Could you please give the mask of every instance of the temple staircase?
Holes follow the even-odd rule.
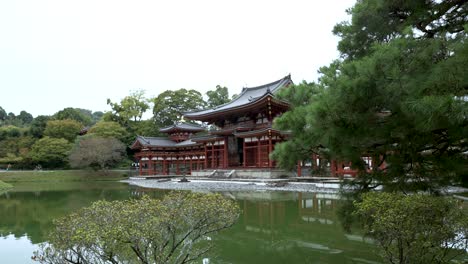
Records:
[[[214,170],[208,177],[208,178],[225,179],[233,178],[234,175],[235,177],[235,170]]]

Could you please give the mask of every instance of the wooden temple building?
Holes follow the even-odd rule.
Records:
[[[280,131],[273,128],[272,124],[274,119],[289,109],[289,103],[278,98],[276,94],[282,89],[286,88],[293,83],[289,75],[281,79],[271,83],[255,87],[244,88],[237,98],[225,104],[209,109],[185,113],[185,119],[204,123],[208,129],[199,125],[182,122],[160,129],[162,133],[167,133],[168,137],[150,137],[138,136],[131,147],[136,152],[135,157],[139,163],[139,175],[183,175],[252,178],[275,178],[285,176],[310,176],[312,171],[318,167],[321,161],[318,156],[313,155],[309,161],[298,161],[297,172],[289,172],[276,168],[276,162],[268,157],[277,143],[287,140],[290,135],[287,131]],[[341,162],[332,160],[328,165],[331,176],[356,176],[358,171],[351,169],[350,162]],[[373,165],[370,157],[362,157],[370,169]]]
[[[276,96],[277,92],[293,83],[289,75],[281,79],[271,83],[255,87],[244,88],[237,98],[225,104],[209,109],[185,113],[185,119],[202,122],[211,129],[206,130],[201,126],[185,123],[178,123],[160,130],[162,132],[167,133],[169,137],[148,137],[138,136],[131,148],[136,151],[135,157],[139,160],[140,175],[190,175],[207,176],[216,172],[234,173],[242,177],[242,173],[260,177],[278,177],[289,173],[276,168],[276,163],[268,157],[277,143],[286,140],[289,135],[289,132],[276,130],[272,127],[273,119],[288,110],[290,106],[288,102],[280,99]],[[203,136],[196,134],[205,131]]]

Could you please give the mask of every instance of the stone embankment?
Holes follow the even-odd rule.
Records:
[[[305,192],[324,192],[335,193],[339,191],[339,184],[307,183],[303,183],[280,181],[266,181],[268,180],[258,181],[253,180],[251,181],[226,181],[204,180],[191,180],[188,182],[181,182],[175,179],[169,180],[130,179],[122,181],[134,185],[146,188],[178,190],[210,191],[282,191]]]

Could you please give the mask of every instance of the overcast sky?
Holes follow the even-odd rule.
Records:
[[[169,89],[173,90],[181,88],[194,89],[204,93],[219,84],[229,88],[230,94],[239,93],[242,87],[259,85],[277,80],[290,73],[294,82],[317,80],[317,69],[338,57],[336,46],[338,39],[330,32],[336,23],[349,19],[344,11],[356,2],[352,0],[316,1],[308,0],[271,1],[238,0],[234,1],[212,0],[135,1],[99,0],[6,0],[0,2],[0,104],[6,111],[18,114],[23,109],[35,115],[50,115],[66,107],[75,107],[99,111],[111,110],[106,104],[107,97],[116,102],[133,90],[144,89],[149,98]]]

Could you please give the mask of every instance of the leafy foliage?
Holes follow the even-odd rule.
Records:
[[[69,158],[71,167],[80,168],[90,167],[97,170],[107,169],[112,167],[119,163],[124,157],[126,148],[124,144],[117,139],[112,137],[103,137],[90,135],[81,138],[76,141],[75,145],[70,154]]]
[[[110,121],[100,121],[93,126],[89,129],[88,134],[93,134],[102,137],[107,138],[112,137],[120,140],[121,141],[125,141],[127,138],[128,134],[124,127],[122,127],[119,123]]]
[[[21,136],[21,129],[15,126],[9,125],[1,127],[0,128],[0,140],[2,140],[10,137],[11,138],[16,138]]]
[[[40,164],[43,168],[59,168],[66,167],[68,163],[67,160],[69,152],[72,148],[72,144],[64,138],[56,138],[44,137],[36,142],[32,147],[31,151],[29,152],[29,156],[33,162]]]
[[[20,112],[20,113],[16,118],[22,121],[23,124],[30,124],[33,120],[33,116],[29,113],[23,110],[23,111]]]
[[[98,201],[90,207],[56,221],[56,228],[50,235],[50,244],[44,245],[33,257],[41,263],[192,263],[209,250],[212,246],[208,235],[229,227],[235,222],[239,214],[239,210],[235,202],[223,198],[218,194],[178,193],[174,192],[167,195],[161,200],[152,199],[146,196],[139,200],[117,201],[110,202],[104,201]]]
[[[56,138],[62,138],[67,140],[71,143],[77,137],[79,133],[82,128],[82,124],[77,121],[69,119],[64,119],[66,120],[54,120],[48,121],[46,127],[44,131],[44,135],[49,137]]]
[[[129,121],[140,121],[143,115],[149,108],[148,100],[144,96],[145,93],[142,89],[137,91],[133,91],[129,96],[127,96],[120,101],[120,103],[115,103],[108,99],[107,100],[107,104],[110,105],[113,111],[113,114],[117,120],[114,120],[125,126]]]
[[[7,114],[5,110],[5,109],[0,106],[0,122],[4,122],[7,118]]]
[[[53,117],[58,120],[74,120],[80,123],[84,126],[90,125],[92,123],[91,114],[89,110],[87,110],[76,108],[68,107],[56,113]]]
[[[182,118],[184,112],[205,108],[206,104],[202,97],[201,93],[195,90],[180,89],[175,91],[168,90],[160,94],[156,97],[152,99],[154,104],[153,111],[153,119],[155,122],[156,126],[161,127],[171,125]]]
[[[30,131],[33,136],[37,138],[41,138],[43,136],[45,128],[46,128],[47,122],[51,120],[51,116],[39,115],[33,120],[30,126]]]
[[[443,38],[448,34],[464,33],[464,27],[467,22],[467,6],[466,1],[461,0],[439,1],[416,0],[408,1],[392,0],[388,1],[372,0],[357,1],[355,6],[346,11],[352,16],[351,23],[347,22],[343,22],[336,25],[333,31],[337,36],[341,37],[338,48],[343,57],[350,59],[357,59],[365,56],[372,52],[372,46],[376,43],[387,43],[404,36],[408,31],[412,31],[418,36],[425,38]]]
[[[442,197],[434,197],[421,194],[411,195],[384,193],[365,193],[361,202],[354,203],[357,207],[356,214],[363,219],[366,232],[377,241],[382,251],[384,258],[390,263],[448,263],[457,256],[465,254],[468,249],[468,215],[458,204],[454,199]]]
[[[8,138],[0,141],[0,164],[7,164],[20,165],[24,166],[29,167],[27,163],[29,162],[29,153],[33,144],[37,140],[30,136],[23,136],[19,137]]]
[[[276,121],[280,129],[290,124],[294,136],[298,136],[304,143],[284,143],[289,145],[276,147],[275,154],[281,164],[291,164],[289,155],[295,151],[307,154],[317,153],[334,159],[349,161],[361,172],[359,181],[363,186],[374,187],[375,180],[385,184],[388,189],[404,191],[421,189],[436,192],[440,186],[455,183],[468,175],[466,164],[468,147],[468,124],[467,120],[468,106],[466,99],[468,88],[468,77],[465,72],[468,64],[467,32],[460,25],[466,22],[466,3],[462,1],[394,1],[364,0],[359,2],[349,11],[353,16],[351,24],[343,23],[334,28],[341,38],[339,48],[345,58],[319,70],[322,74],[317,85],[321,91],[312,101],[307,98],[294,102],[292,112],[284,115]],[[362,159],[364,155],[373,157],[378,166],[371,171],[366,171],[366,165]]]
[[[0,180],[0,191],[1,191],[12,188],[13,186],[10,184],[4,182]]]
[[[308,83],[304,81],[297,85],[292,85],[285,89],[281,90],[278,96],[283,99],[291,103],[292,109],[282,115],[282,117],[275,120],[274,126],[282,130],[290,130],[294,132],[293,137],[284,143],[275,146],[275,151],[272,155],[273,159],[278,160],[278,165],[284,168],[291,169],[296,165],[298,160],[307,160],[315,150],[314,142],[310,132],[310,128],[305,117],[309,114],[311,104],[318,99],[319,94],[322,92],[322,88],[314,83]],[[307,133],[299,133],[299,131],[303,131]]]
[[[206,93],[207,97],[208,95],[207,106],[211,108],[230,102],[228,88],[223,86],[217,85],[214,91],[207,91]]]

